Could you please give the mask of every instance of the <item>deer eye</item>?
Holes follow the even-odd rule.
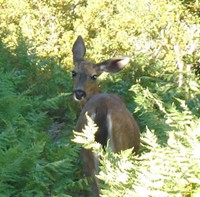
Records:
[[[91,76],[92,81],[93,80],[96,80],[97,78],[97,74],[96,76],[95,74]]]
[[[72,71],[71,73],[73,78],[74,77],[78,74],[77,73],[76,71]]]

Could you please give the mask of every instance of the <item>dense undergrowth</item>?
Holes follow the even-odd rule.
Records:
[[[79,145],[72,142],[73,136],[72,131],[76,122],[78,107],[71,96],[72,88],[70,70],[72,66],[71,46],[79,33],[83,36],[87,45],[87,55],[91,60],[100,61],[107,58],[124,55],[132,57],[130,65],[120,73],[115,75],[104,75],[101,84],[103,91],[117,93],[124,99],[127,106],[134,115],[140,125],[142,136],[141,156],[137,157],[132,156],[129,151],[116,155],[111,152],[109,147],[106,154],[99,148],[95,149],[102,155],[102,165],[99,177],[102,181],[102,196],[194,196],[200,194],[199,148],[200,140],[200,90],[199,70],[200,48],[199,44],[200,30],[198,1],[150,1],[105,1],[84,0],[76,1],[44,0],[40,1],[14,0],[0,0],[0,137],[0,192],[2,197],[17,196],[21,197],[38,196],[73,196],[87,195],[88,186],[88,180],[83,177],[81,170],[81,163],[79,155]],[[88,128],[93,129],[94,125],[91,123]]]

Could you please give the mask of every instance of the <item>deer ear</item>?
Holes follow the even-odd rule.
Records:
[[[114,73],[118,72],[125,67],[126,63],[127,65],[130,60],[130,58],[128,57],[117,57],[119,58],[115,58],[109,59],[100,63],[96,64],[97,68],[98,68],[99,72],[105,72]]]
[[[86,49],[83,38],[80,36],[79,35],[76,41],[75,41],[72,49],[73,55],[73,59],[74,63],[79,61],[83,60],[85,55]]]

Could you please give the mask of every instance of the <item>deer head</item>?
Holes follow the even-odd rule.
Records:
[[[95,63],[85,60],[84,57],[86,52],[86,48],[82,37],[80,35],[75,42],[72,49],[73,55],[73,61],[75,66],[72,72],[72,76],[74,80],[74,97],[76,101],[85,102],[91,97],[95,94],[99,92],[99,88],[97,83],[97,79],[103,72],[114,73],[115,73],[121,70],[128,63],[130,59],[127,57],[121,57],[109,59],[99,63]]]

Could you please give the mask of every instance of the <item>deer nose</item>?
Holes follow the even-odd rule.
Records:
[[[86,96],[86,92],[82,90],[79,89],[74,91],[74,96],[76,100],[80,100],[85,98]]]

